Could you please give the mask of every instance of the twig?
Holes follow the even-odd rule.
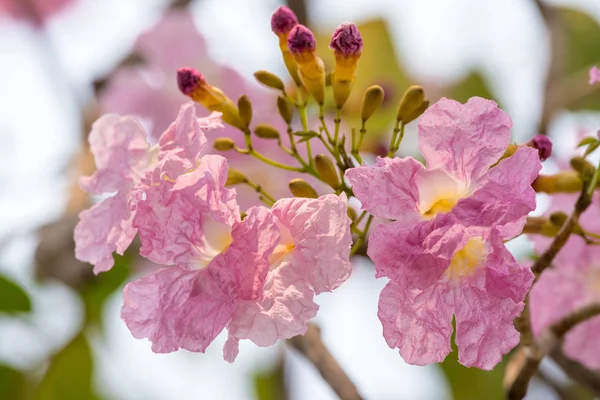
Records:
[[[596,303],[582,308],[566,316],[549,327],[538,342],[533,343],[531,346],[521,346],[518,351],[518,355],[510,363],[514,365],[507,373],[505,377],[505,384],[507,396],[510,400],[520,400],[526,395],[529,382],[536,373],[540,363],[544,356],[550,353],[559,344],[566,333],[575,326],[595,316],[600,315],[600,303]]]
[[[600,396],[600,374],[590,370],[581,364],[566,357],[558,345],[550,354],[551,358],[557,363],[570,378],[590,391],[597,396]]]
[[[577,400],[574,394],[557,382],[544,373],[539,369],[535,375],[550,388],[554,391],[561,400]]]
[[[305,334],[294,337],[288,340],[288,343],[298,351],[312,363],[318,370],[323,378],[330,386],[341,400],[363,400],[352,381],[339,365],[322,341],[320,335],[320,330],[315,326],[309,324],[308,329]]]

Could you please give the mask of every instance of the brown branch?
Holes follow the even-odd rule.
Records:
[[[564,400],[577,400],[576,395],[562,385],[551,378],[546,374],[540,370],[537,370],[536,377],[538,378],[545,384],[555,392],[559,399]]]
[[[556,347],[550,354],[551,357],[571,379],[587,389],[597,396],[600,396],[600,374],[591,370],[579,363],[566,357],[560,348],[561,347]]]
[[[584,307],[569,314],[549,327],[538,342],[533,343],[531,346],[521,346],[518,351],[517,355],[512,360],[505,376],[505,385],[507,396],[510,400],[520,400],[526,395],[529,382],[538,370],[539,365],[544,356],[548,354],[554,350],[568,331],[577,325],[595,316],[600,315],[600,303],[595,303]]]
[[[331,354],[322,341],[320,335],[320,330],[315,326],[309,324],[307,332],[303,335],[296,336],[288,340],[288,343],[298,351],[316,367],[325,381],[326,381],[338,396],[343,400],[362,400],[362,398],[351,380]]]

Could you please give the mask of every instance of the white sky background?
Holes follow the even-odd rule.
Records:
[[[0,360],[31,367],[47,350],[59,348],[78,327],[80,307],[74,295],[59,284],[37,289],[29,279],[35,239],[30,229],[59,216],[64,205],[67,178],[60,175],[70,156],[77,150],[80,125],[77,102],[90,96],[89,82],[109,70],[129,49],[137,34],[158,19],[163,0],[81,0],[48,26],[54,54],[48,50],[48,44],[26,26],[0,20],[0,242],[10,242],[0,257],[0,268],[25,284],[33,291],[36,311],[30,322],[0,321]],[[548,63],[546,31],[530,0],[309,0],[313,23],[333,28],[341,22],[380,16],[387,18],[402,62],[417,78],[445,82],[460,78],[475,66],[482,67],[515,123],[516,137],[532,136],[538,116],[544,76]],[[211,347],[206,356],[183,352],[167,355],[153,355],[147,342],[134,340],[118,317],[121,302],[120,295],[113,297],[107,311],[108,339],[94,341],[99,366],[97,380],[115,399],[251,399],[251,382],[247,374],[259,366],[269,366],[281,348],[259,349],[252,345],[242,345],[238,362],[232,366],[221,360],[222,336]],[[384,342],[376,312],[378,294],[385,282],[375,280],[372,273],[362,268],[333,295],[321,295],[318,321],[323,327],[325,341],[359,385],[368,399],[444,399],[446,386],[436,368],[409,367]],[[281,68],[278,46],[269,28],[269,15],[279,3],[273,0],[200,0],[194,7],[198,23],[215,61],[232,65],[248,78],[256,70]],[[299,358],[291,356],[293,399],[334,398],[316,373]],[[599,18],[600,0],[562,0],[548,3],[577,5]],[[564,118],[555,126],[573,130],[573,117]],[[550,394],[540,391],[529,398],[549,398]],[[594,118],[587,117],[586,126],[599,126]],[[33,334],[31,324],[38,328]]]

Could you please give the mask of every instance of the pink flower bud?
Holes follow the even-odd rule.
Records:
[[[271,27],[272,31],[276,34],[286,34],[292,30],[298,24],[298,20],[296,16],[292,10],[286,6],[281,6],[274,11],[271,18]]]
[[[316,40],[314,34],[306,27],[302,25],[298,24],[290,32],[288,38],[288,47],[290,51],[294,54],[300,54],[304,52],[314,52],[316,49]]]
[[[352,23],[343,23],[337,27],[332,36],[329,47],[334,49],[336,53],[339,53],[346,57],[351,56],[360,55],[363,45],[362,37],[356,26]]]

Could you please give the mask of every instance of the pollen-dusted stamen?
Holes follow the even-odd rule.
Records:
[[[177,70],[177,80],[180,91],[184,94],[189,96],[196,89],[201,85],[205,83],[204,76],[198,71],[190,67],[184,67]]]
[[[551,140],[547,136],[543,135],[536,135],[532,140],[527,143],[527,147],[528,146],[532,147],[538,150],[539,154],[540,160],[543,161],[550,157],[552,153],[552,149],[553,145]]]
[[[314,34],[305,26],[298,24],[291,30],[288,36],[288,48],[294,55],[298,55],[307,52],[313,53],[316,49],[316,40]]]
[[[298,20],[295,14],[289,7],[285,6],[281,6],[274,11],[271,18],[271,28],[274,33],[278,35],[283,34],[287,34],[298,24]]]
[[[359,56],[361,53],[363,45],[362,37],[356,25],[352,23],[346,22],[338,26],[334,32],[329,45],[336,53],[336,55],[342,55],[346,57]]]

